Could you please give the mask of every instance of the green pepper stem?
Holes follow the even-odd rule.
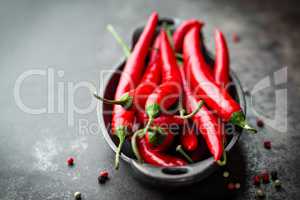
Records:
[[[115,161],[115,169],[118,169],[119,168],[120,156],[122,147],[125,141],[126,135],[126,134],[123,128],[118,130],[117,129],[117,134],[116,134],[119,140],[119,142],[118,146],[116,150]]]
[[[257,130],[250,126],[247,122],[245,118],[245,114],[244,116],[243,112],[234,112],[230,119],[230,121],[231,123],[240,127],[247,130],[252,132],[253,133],[257,133]]]
[[[139,129],[141,130],[136,131],[133,135],[131,139],[131,144],[133,152],[139,162],[143,162],[143,161],[139,153],[138,147],[137,144],[137,137],[141,137],[145,134],[144,133],[143,129]]]
[[[108,26],[107,24],[107,29],[113,36],[116,40],[121,46],[125,55],[128,58],[129,57],[131,53],[130,49],[121,37],[115,30],[113,26],[110,23]]]
[[[153,116],[149,116],[149,119],[143,131],[143,134],[147,134],[146,133],[150,128],[150,127],[152,124],[154,120],[154,117]]]
[[[193,163],[193,161],[189,155],[184,151],[181,145],[179,145],[176,147],[176,151],[180,153],[189,163]]]
[[[126,93],[118,100],[113,100],[107,99],[103,97],[99,96],[96,92],[92,95],[99,100],[103,101],[104,103],[113,105],[115,104],[120,105],[125,108],[130,108],[132,104],[132,97],[127,93]]]
[[[205,101],[201,100],[196,109],[192,112],[190,114],[184,115],[184,111],[182,108],[180,111],[180,117],[183,119],[187,119],[191,118],[196,114],[198,113],[202,106],[203,106],[204,102]]]

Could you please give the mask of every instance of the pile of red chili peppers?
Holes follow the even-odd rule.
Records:
[[[114,104],[112,116],[112,134],[119,138],[119,144],[115,161],[116,169],[119,165],[119,158],[123,144],[126,139],[131,140],[132,149],[138,160],[157,166],[176,166],[185,165],[203,159],[206,146],[215,161],[221,165],[226,163],[226,155],[224,148],[226,141],[226,135],[224,129],[224,124],[229,123],[256,133],[256,130],[249,126],[239,104],[230,95],[226,87],[230,83],[229,70],[229,53],[225,38],[221,31],[215,30],[214,36],[216,49],[213,67],[208,63],[203,51],[201,33],[204,23],[194,19],[186,20],[175,29],[167,24],[159,26],[159,18],[157,13],[153,12],[149,18],[138,40],[130,52],[119,37],[118,41],[123,45],[127,59],[117,87],[114,100],[105,99],[95,94],[95,97],[107,103]],[[133,130],[137,122],[140,130]],[[171,126],[178,126],[177,130],[172,130]]]

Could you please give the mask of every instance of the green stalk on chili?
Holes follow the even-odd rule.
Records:
[[[218,84],[214,80],[206,63],[200,49],[200,35],[199,37],[200,27],[194,26],[186,35],[184,39],[183,48],[184,59],[185,65],[185,72],[190,79],[193,89],[196,90],[197,94],[201,96],[205,102],[212,110],[216,111],[219,116],[226,122],[230,122],[233,124],[250,131],[256,133],[257,131],[249,125],[245,119],[245,116],[240,106],[228,93],[225,89],[220,88]]]

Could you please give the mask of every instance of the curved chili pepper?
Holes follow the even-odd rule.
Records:
[[[147,163],[151,164],[155,166],[165,167],[182,166],[187,164],[185,161],[179,158],[161,153],[151,149],[149,146],[148,148],[145,138],[142,138],[137,140],[139,154],[140,154],[141,159]]]
[[[158,15],[155,11],[150,17],[142,33],[131,54],[128,58],[118,84],[115,95],[115,99],[119,99],[127,92],[133,87],[137,85],[139,81],[142,69],[143,69],[146,56],[152,39],[155,33],[156,26],[158,21]],[[113,134],[119,138],[119,144],[116,152],[115,167],[118,168],[119,164],[119,158],[122,146],[124,142],[126,137],[129,133],[134,121],[134,109],[127,110],[119,105],[114,105],[113,109],[112,118],[112,128]]]
[[[183,120],[180,116],[174,115],[161,115],[153,120],[153,124],[157,126],[165,126],[178,124],[176,125],[183,125],[184,123],[184,118]],[[146,113],[141,111],[139,112],[138,113],[138,118],[141,123],[145,124],[147,123],[149,119]]]
[[[219,87],[214,80],[206,63],[203,56],[200,52],[200,38],[199,34],[200,30],[199,27],[195,26],[187,33],[184,39],[183,48],[185,68],[185,71],[188,77],[190,77],[192,86],[205,102],[212,110],[216,111],[219,116],[226,122],[230,122],[235,125],[239,126],[242,128],[252,131],[256,133],[257,131],[249,125],[245,119],[245,116],[239,104],[230,96],[226,90]]]
[[[171,145],[174,139],[174,134],[164,129],[165,130],[150,130],[146,132],[145,136],[146,142],[152,150],[159,151],[164,151],[168,149]]]
[[[147,126],[145,130],[150,126],[154,118],[158,117],[161,110],[169,108],[173,104],[178,100],[181,93],[181,84],[180,75],[178,70],[175,56],[165,31],[161,31],[161,44],[160,48],[162,63],[162,84],[154,90],[152,94],[151,93],[147,99],[145,107],[146,113],[149,117],[149,121]]]
[[[183,44],[184,37],[188,31],[189,31],[191,27],[196,26],[202,27],[204,24],[204,23],[195,19],[190,19],[185,21],[180,24],[173,34],[174,48],[176,52],[181,52],[182,48],[182,44]]]
[[[141,80],[139,85],[134,89],[130,90],[130,91],[123,94],[120,98],[121,99],[112,100],[106,99],[96,94],[93,95],[98,99],[101,100],[105,103],[110,104],[115,104],[120,105],[128,110],[133,104],[136,110],[143,110],[148,96],[149,96],[157,86],[161,78],[160,74],[161,68],[161,63],[159,51],[160,43],[160,34],[156,39],[153,48],[156,50],[152,50],[150,54],[150,59],[149,64]]]
[[[226,87],[229,81],[229,53],[226,41],[224,36],[222,32],[217,29],[216,28],[214,35],[215,42],[216,48],[216,54],[215,58],[214,69],[213,73],[214,79],[216,83],[223,86],[224,87]]]
[[[203,136],[207,144],[208,148],[213,156],[215,160],[219,160],[221,158],[223,151],[223,144],[221,128],[220,127],[217,119],[215,115],[206,108],[206,106],[202,106],[202,107],[199,112],[195,114],[192,120]],[[197,98],[192,92],[189,86],[186,78],[184,70],[181,66],[180,70],[182,82],[184,93],[185,106],[188,111],[191,110],[195,109],[198,103]]]
[[[186,126],[182,127],[184,128],[182,134],[180,136],[180,142],[185,150],[189,151],[193,151],[197,149],[198,145],[198,138],[193,128],[189,128],[187,124]]]

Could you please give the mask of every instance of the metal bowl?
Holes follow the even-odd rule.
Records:
[[[212,156],[204,160],[184,166],[172,167],[156,167],[145,163],[141,164],[136,161],[132,153],[130,143],[127,141],[122,148],[121,159],[131,166],[136,177],[145,182],[156,185],[163,186],[180,186],[187,185],[201,181],[218,169],[218,165],[216,165]],[[102,133],[106,141],[113,151],[116,152],[117,147],[116,146],[117,142],[116,138],[111,136],[111,131],[109,126],[111,122],[111,116],[112,106],[107,104],[103,104],[102,101],[98,101],[97,112],[99,123],[102,129]],[[233,85],[229,89],[231,95],[241,106],[244,113],[246,113],[246,103],[244,93],[240,82],[235,73],[231,70],[230,76]],[[106,98],[113,99],[114,95],[120,76],[119,72],[123,69],[125,61],[122,62],[122,63],[115,67],[115,71],[110,77],[106,83],[102,95]],[[237,142],[243,130],[236,128],[231,138],[227,143],[225,150],[228,153]],[[160,25],[164,23],[174,24],[175,27],[179,25],[181,21],[177,19],[160,19]],[[133,32],[132,43],[134,45],[144,27],[139,27]],[[203,44],[202,48],[205,56],[208,63],[212,64],[214,61]]]

